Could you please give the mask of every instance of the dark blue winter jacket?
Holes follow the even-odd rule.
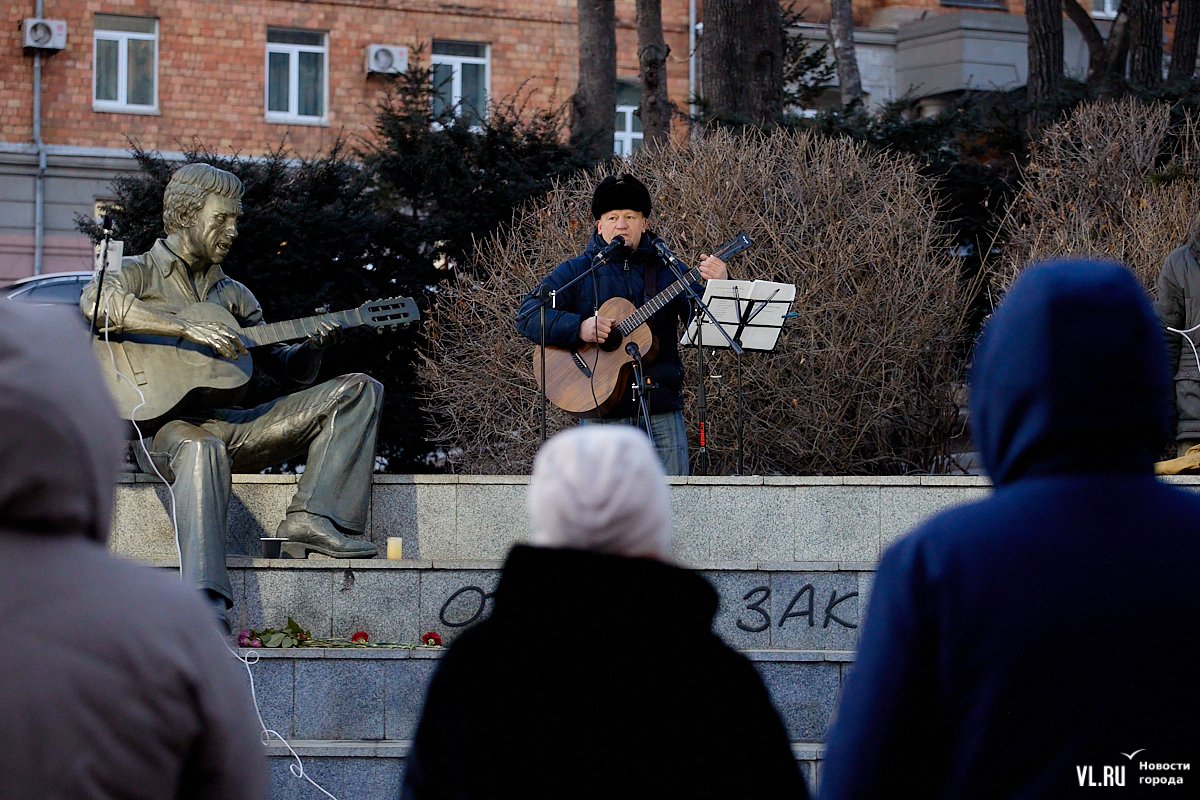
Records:
[[[821,788],[822,798],[1054,798],[1121,781],[1128,797],[1150,788],[1141,779],[1184,777],[1195,793],[1200,772],[1142,767],[1200,762],[1200,497],[1156,481],[1151,466],[1170,433],[1170,379],[1160,328],[1140,287],[1125,268],[1111,263],[1076,261],[1034,265],[1017,282],[983,334],[972,372],[971,428],[996,489],[990,498],[937,515],[888,549],[879,565],[857,652],[830,735]]]
[[[555,309],[546,308],[546,344],[559,347],[583,346],[577,330],[583,320],[594,315],[594,310],[612,297],[624,297],[640,308],[646,301],[645,269],[654,266],[656,295],[677,280],[669,267],[662,263],[652,247],[653,233],[646,230],[637,249],[620,248],[596,272],[595,278],[584,277],[557,297]],[[658,343],[658,353],[645,369],[652,388],[648,397],[649,411],[654,414],[682,409],[683,368],[678,349],[680,335],[679,322],[688,317],[688,299],[685,293],[650,318],[650,328]],[[556,290],[589,270],[594,255],[607,246],[599,234],[594,232],[582,254],[559,264],[542,283]],[[537,298],[531,295],[522,303],[517,316],[517,331],[536,344],[540,342],[540,317]],[[620,400],[605,414],[605,418],[625,418],[635,416],[636,410],[631,392],[625,391]],[[695,284],[694,288],[699,295],[703,295],[703,285]]]

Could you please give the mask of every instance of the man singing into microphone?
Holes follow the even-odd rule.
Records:
[[[542,284],[556,291],[590,269],[595,256],[605,250],[618,236],[624,241],[598,265],[594,278],[586,276],[557,295],[554,308],[546,307],[546,345],[564,347],[605,342],[618,320],[595,315],[595,310],[612,297],[623,297],[639,308],[677,279],[653,248],[654,234],[647,227],[653,204],[647,187],[630,174],[606,177],[595,189],[591,206],[597,229],[581,254],[558,265]],[[654,443],[669,475],[688,475],[688,447],[682,412],[682,388],[683,368],[677,345],[679,337],[678,322],[689,315],[689,297],[683,293],[650,318],[649,324],[659,346],[653,361],[646,360],[645,372],[650,388],[647,398]],[[584,423],[635,424],[638,409],[632,391],[624,391],[620,399],[600,419],[584,419]],[[517,315],[518,332],[537,344],[542,340],[537,297],[527,297]],[[728,274],[725,261],[702,253],[699,268],[703,279],[725,279]],[[692,287],[702,295],[703,286]]]

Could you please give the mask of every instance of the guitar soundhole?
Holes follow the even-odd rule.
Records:
[[[622,345],[623,337],[619,329],[614,326],[605,341],[599,345],[600,349],[606,352],[611,352],[616,350]]]

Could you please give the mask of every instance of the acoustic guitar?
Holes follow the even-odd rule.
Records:
[[[600,306],[597,314],[617,321],[603,344],[586,343],[577,348],[546,346],[546,394],[551,403],[577,417],[597,417],[603,415],[620,400],[631,379],[633,356],[624,349],[630,341],[637,344],[644,363],[651,361],[657,354],[658,344],[649,328],[649,319],[685,291],[685,285],[701,281],[700,271],[696,266],[638,308],[625,298],[613,297]],[[729,260],[754,244],[744,232],[712,254],[723,261]],[[535,379],[541,387],[541,348],[535,346],[532,359]]]
[[[234,406],[244,394],[253,372],[253,361],[250,355],[226,359],[210,347],[173,337],[137,334],[118,334],[106,338],[102,333],[92,343],[110,392],[123,419],[135,419],[146,433],[151,431],[173,414],[193,409],[209,409]],[[412,325],[419,321],[419,311],[412,298],[393,298],[368,302],[356,309],[243,328],[228,310],[214,303],[198,302],[173,314],[186,322],[221,322],[236,332],[247,349],[307,338],[322,321],[334,322],[344,329],[367,326],[381,329]]]

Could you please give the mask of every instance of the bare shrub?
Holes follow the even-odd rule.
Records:
[[[1186,118],[1177,131],[1170,130],[1169,106],[1127,99],[1119,101],[1104,100],[1080,106],[1069,118],[1048,128],[1039,140],[1031,144],[1031,159],[1021,191],[1004,222],[1003,234],[1009,242],[1005,256],[994,265],[993,284],[1004,291],[1030,261],[1065,255],[1085,255],[1114,259],[1128,265],[1151,294],[1165,255],[1186,241],[1200,205],[1200,131],[1193,119]]]
[[[797,283],[796,318],[788,321],[775,353],[747,353],[744,359],[746,472],[762,474],[871,474],[928,471],[937,463],[957,410],[951,399],[951,382],[957,379],[966,290],[939,222],[929,182],[919,176],[912,159],[874,153],[850,141],[779,132],[738,137],[719,130],[693,142],[639,152],[627,168],[646,182],[655,201],[652,225],[689,264],[745,229],[757,244],[730,264],[733,276]],[[469,473],[526,473],[538,446],[538,396],[531,368],[531,344],[515,333],[513,320],[520,301],[556,263],[579,253],[594,226],[588,210],[593,186],[619,162],[559,184],[544,200],[519,211],[509,232],[480,243],[473,267],[448,284],[432,316],[422,377],[429,390],[427,405],[439,421],[438,440],[463,451],[454,468]],[[720,352],[708,362],[711,473],[728,474],[736,468],[737,375],[730,354]],[[688,426],[695,465],[695,351],[685,350]],[[576,422],[552,406],[549,426],[553,432]]]

